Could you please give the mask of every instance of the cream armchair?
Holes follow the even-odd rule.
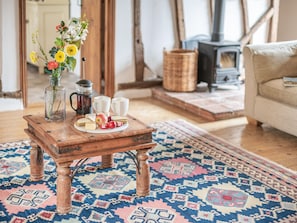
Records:
[[[248,45],[244,47],[243,51],[245,71],[245,113],[249,122],[258,125],[266,123],[278,129],[293,135],[297,136],[297,87],[284,87],[282,78],[285,76],[290,76],[297,77],[297,41],[290,41],[286,42],[269,43],[254,45]]]

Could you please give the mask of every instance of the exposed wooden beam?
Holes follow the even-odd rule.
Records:
[[[22,98],[24,107],[27,107],[28,103],[27,86],[27,80],[26,75],[27,71],[26,48],[26,23],[25,25],[26,19],[26,1],[24,0],[19,0],[19,41],[20,45],[19,49],[19,53],[20,79],[20,94],[17,95],[21,98]]]
[[[133,3],[134,3],[133,7],[134,11],[134,47],[135,67],[135,76],[136,82],[143,81],[144,79],[144,70],[145,66],[144,59],[144,48],[142,40],[141,29],[141,0],[134,0]]]
[[[243,27],[244,35],[245,35],[250,31],[249,22],[248,15],[248,11],[247,0],[241,0],[242,12]],[[252,36],[251,39],[250,38],[249,43],[253,42],[252,41]]]
[[[19,91],[11,92],[0,92],[0,98],[20,98],[22,97],[22,93],[19,89]]]
[[[175,0],[176,18],[177,27],[178,41],[179,48],[183,47],[182,46],[182,41],[185,40],[185,32],[184,15],[183,4],[183,0]]]
[[[101,44],[102,46],[102,36],[100,35],[104,29],[101,24],[102,18],[102,9],[104,2],[96,0],[82,0],[82,6],[81,10],[82,18],[85,14],[89,22],[88,32],[88,36],[86,40],[82,46],[81,52],[81,56],[86,58],[85,67],[85,78],[93,82],[93,88],[96,92],[101,93],[101,88],[102,64],[102,57],[103,59]]]
[[[149,87],[160,86],[162,85],[162,79],[153,79],[155,80],[139,81],[127,83],[122,83],[118,84],[118,90],[134,89],[149,88]]]
[[[271,5],[273,9],[273,15],[270,22],[270,31],[268,37],[268,42],[273,42],[277,41],[278,22],[279,18],[279,0],[271,0]]]
[[[104,57],[104,79],[105,83],[104,90],[104,94],[112,98],[115,92],[115,3],[116,0],[106,0],[105,3],[105,33],[104,40],[105,44]]]

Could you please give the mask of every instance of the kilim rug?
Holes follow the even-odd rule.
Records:
[[[0,222],[62,222],[66,223],[83,222],[109,222],[158,223],[215,222],[219,223],[230,222],[250,223],[259,222],[297,222],[297,174],[258,156],[251,154],[181,120],[157,123],[153,125],[156,129],[153,138],[158,145],[150,153],[151,183],[151,194],[146,197],[136,197],[135,192],[135,165],[129,156],[124,153],[114,154],[114,167],[102,170],[97,168],[101,158],[92,158],[82,167],[73,180],[72,189],[72,210],[69,214],[61,215],[57,214],[55,210],[56,194],[56,175],[55,166],[50,157],[45,154],[45,176],[43,181],[33,182],[29,181],[29,163],[30,145],[28,141],[0,144]]]

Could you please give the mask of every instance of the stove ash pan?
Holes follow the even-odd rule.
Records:
[[[240,47],[240,43],[236,42],[228,41],[212,42],[214,41],[200,41],[199,44],[198,72],[198,83],[203,82],[207,82],[210,93],[220,85],[236,85],[240,88],[240,83],[239,78],[240,74],[239,67]]]

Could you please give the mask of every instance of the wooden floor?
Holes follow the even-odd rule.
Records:
[[[204,129],[236,146],[241,147],[277,163],[290,169],[297,171],[297,138],[266,125],[259,127],[247,125],[246,118],[243,117],[226,120],[210,122],[204,119],[173,106],[151,98],[146,98],[144,99],[134,99],[130,101],[129,113],[133,116],[148,124],[160,121],[179,119],[183,119],[199,127]],[[0,143],[16,141],[28,138],[24,131],[26,124],[22,117],[23,115],[41,113],[44,111],[43,104],[34,104],[23,110],[5,112],[0,112]]]

